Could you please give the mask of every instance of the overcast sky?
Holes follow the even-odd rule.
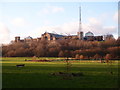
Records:
[[[53,33],[63,34],[64,35],[68,34],[72,35],[76,35],[78,30],[79,20],[79,6],[81,6],[82,29],[82,30],[84,33],[84,34],[89,31],[93,32],[95,34],[93,35],[98,35],[113,34],[115,38],[117,38],[118,30],[118,7],[118,3],[116,2],[70,2],[7,2],[3,2],[1,3],[0,4],[0,17],[3,17],[1,18],[0,19],[0,43],[8,43],[12,40],[14,40],[14,37],[17,36],[21,36],[21,38],[26,38],[24,37],[30,36],[34,38],[40,37],[45,31]]]

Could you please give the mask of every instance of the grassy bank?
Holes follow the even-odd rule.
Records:
[[[87,60],[83,62],[82,61],[77,61],[71,62],[71,66],[69,72],[81,72],[85,75],[84,76],[76,77],[72,77],[71,80],[67,80],[60,76],[52,76],[51,73],[58,72],[62,72],[66,71],[66,63],[63,61],[45,62],[33,62],[25,61],[25,59],[30,60],[33,58],[23,57],[19,58],[17,57],[15,58],[2,58],[2,70],[3,78],[2,76],[3,82],[2,81],[3,88],[117,88],[118,86],[118,63],[117,59],[115,62],[114,60],[112,64],[102,63],[98,62],[100,61],[93,61]],[[17,64],[23,64],[24,62],[25,66],[26,67],[16,67]],[[113,74],[110,73],[112,70]],[[48,58],[46,59],[50,59],[52,58]]]

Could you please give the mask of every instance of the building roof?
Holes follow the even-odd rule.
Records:
[[[62,35],[51,33],[47,33],[57,38],[62,37],[64,37],[64,35]]]
[[[33,38],[29,36],[24,39],[33,39]]]
[[[94,34],[93,33],[89,31],[89,32],[86,33],[85,36],[94,36]]]

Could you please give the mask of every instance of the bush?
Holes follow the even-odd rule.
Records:
[[[78,54],[76,54],[75,57],[76,59],[80,59],[80,55]]]

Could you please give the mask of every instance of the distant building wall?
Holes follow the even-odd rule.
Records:
[[[66,36],[52,33],[45,32],[44,34],[41,34],[43,35],[39,38],[34,38],[33,40],[33,38],[29,36],[21,40],[20,41],[20,36],[15,37],[15,42],[26,42],[30,43],[32,41],[48,40],[50,41],[53,40],[64,40],[71,39],[76,40],[80,39],[78,40],[92,41],[103,41],[103,36],[94,36],[94,34],[93,33],[89,31],[89,32],[86,33],[84,38],[83,33],[84,32],[78,32],[77,35],[72,35]],[[110,35],[108,35],[107,34],[106,39],[108,38],[112,38],[114,36]]]
[[[20,36],[16,36],[18,37],[15,37],[15,42],[19,42],[20,40]]]
[[[82,32],[77,32],[78,39],[83,40],[83,32],[81,31]]]
[[[52,40],[52,36],[50,34],[45,32],[46,33],[42,34],[41,40]]]
[[[94,41],[94,36],[86,36],[85,35],[84,40],[90,41]]]
[[[41,40],[50,40],[48,41],[53,40],[57,40],[62,38],[63,37],[65,36],[57,34],[49,33],[45,32],[43,35],[42,33]]]
[[[95,38],[94,36],[95,40],[99,41],[103,41],[103,36],[95,36]]]
[[[84,37],[84,40],[89,41],[103,41],[103,36],[88,36]]]
[[[109,35],[104,35],[104,40],[108,40],[112,38],[114,38],[112,34],[107,34]]]

